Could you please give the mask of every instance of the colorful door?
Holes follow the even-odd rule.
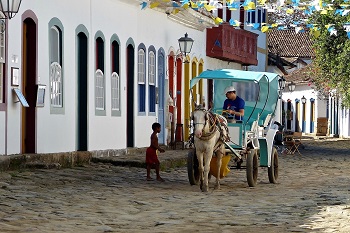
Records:
[[[187,141],[191,132],[190,131],[191,121],[190,116],[191,112],[190,111],[191,107],[190,92],[190,64],[188,63],[184,63],[184,107],[184,140]]]
[[[158,52],[158,121],[161,125],[161,131],[158,135],[158,139],[160,144],[165,144],[165,116],[164,107],[165,94],[164,96],[165,90],[165,59],[164,52],[161,48]]]
[[[176,61],[176,77],[177,81],[176,86],[176,97],[177,115],[177,124],[181,124],[182,112],[182,61],[179,57]]]

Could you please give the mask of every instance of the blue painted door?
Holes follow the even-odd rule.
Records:
[[[161,125],[161,131],[158,135],[158,139],[160,144],[165,144],[165,131],[164,102],[164,97],[165,87],[164,83],[165,77],[165,67],[164,54],[159,52],[158,57],[158,106],[158,121]]]

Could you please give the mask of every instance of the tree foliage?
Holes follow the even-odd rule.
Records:
[[[319,91],[326,93],[331,90],[336,90],[336,93],[342,97],[343,106],[350,107],[350,40],[347,35],[347,33],[344,29],[344,24],[350,22],[350,14],[343,16],[335,11],[344,4],[344,0],[327,1],[325,3],[332,4],[332,8],[327,10],[327,14],[321,14],[321,11],[315,11],[311,16],[307,22],[316,26],[320,32],[319,36],[313,36],[315,56],[313,63],[314,68],[312,71],[313,81]],[[326,26],[335,28],[336,33],[330,33]]]

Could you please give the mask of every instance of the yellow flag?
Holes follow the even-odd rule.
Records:
[[[218,17],[216,17],[214,21],[215,21],[215,24],[219,25],[220,24],[224,21],[220,18]]]
[[[150,4],[150,7],[151,9],[156,7],[161,3],[157,2],[154,2]]]
[[[247,8],[249,9],[247,10],[251,10],[255,9],[255,3],[253,2],[249,2]]]
[[[261,27],[261,32],[265,33],[266,32],[267,32],[269,27],[268,26],[265,26]]]
[[[191,0],[191,7],[194,8],[198,8],[198,6],[195,2],[194,4]]]
[[[325,15],[329,12],[326,10],[322,10],[320,13],[320,14]]]
[[[174,15],[178,13],[179,13],[180,10],[179,9],[175,9],[172,11],[172,15],[173,13]]]
[[[287,9],[286,12],[288,14],[293,14],[294,12],[294,10],[292,9]]]
[[[207,11],[211,11],[215,9],[217,8],[214,6],[210,6],[212,5],[205,4],[204,7]]]

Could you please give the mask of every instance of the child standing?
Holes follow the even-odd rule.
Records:
[[[165,150],[159,147],[157,134],[161,132],[161,125],[157,122],[152,124],[152,128],[153,132],[151,135],[151,143],[150,147],[147,148],[146,152],[146,156],[147,176],[147,181],[153,180],[150,176],[150,172],[151,168],[156,170],[156,174],[157,180],[163,182],[164,180],[160,177],[159,173],[160,165],[157,154],[157,150],[161,152],[165,152]]]

